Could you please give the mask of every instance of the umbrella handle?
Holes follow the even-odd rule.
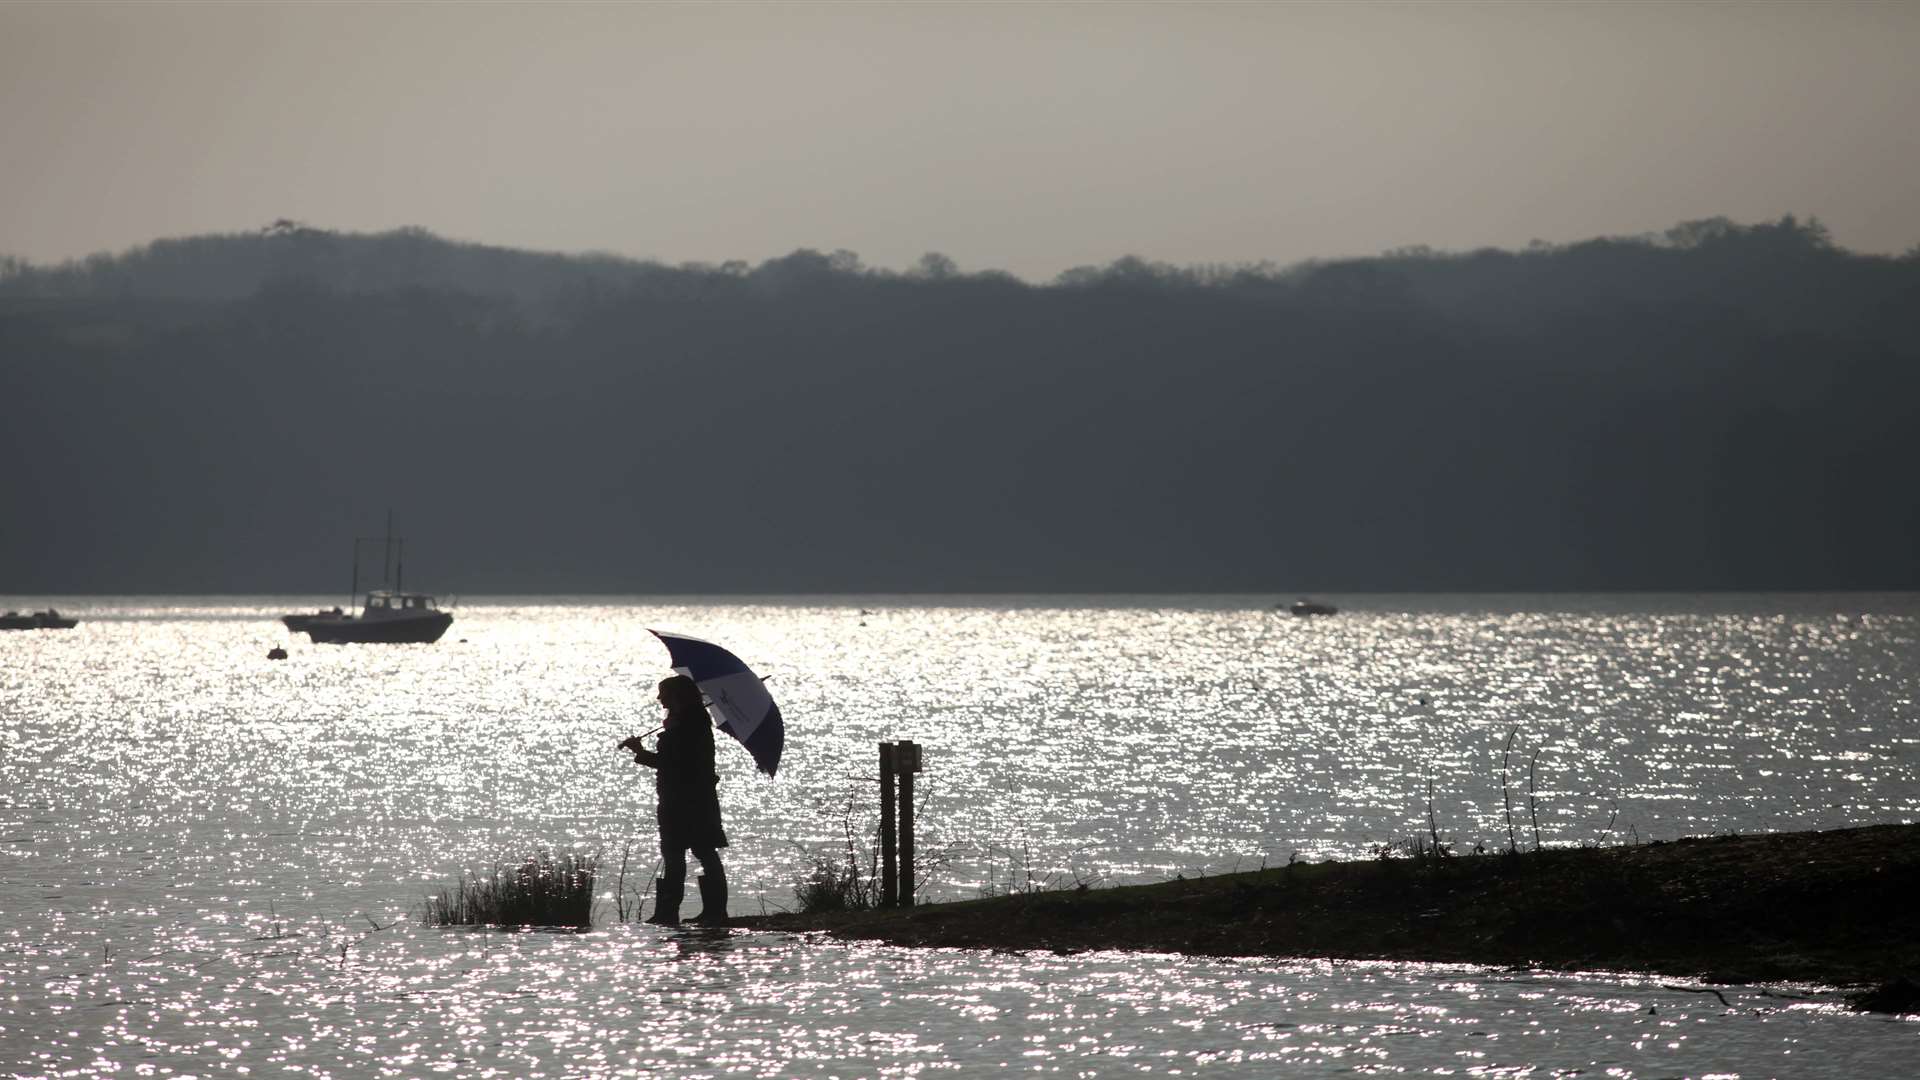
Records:
[[[664,730],[664,725],[642,735],[630,737],[618,744],[618,748],[636,750],[640,748],[641,740]]]

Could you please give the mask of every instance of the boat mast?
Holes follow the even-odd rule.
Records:
[[[383,554],[383,584],[398,591],[394,580],[393,566],[392,511],[390,507],[387,512],[386,531]]]

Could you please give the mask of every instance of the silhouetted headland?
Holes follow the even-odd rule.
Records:
[[[1128,887],[1037,892],[901,909],[753,917],[735,923],[762,929],[810,930],[901,945],[1064,951],[1123,949],[1194,954],[1441,962],[1652,973],[1730,983],[1786,981],[1855,985],[1892,981],[1920,970],[1920,825],[1886,825],[1824,832],[1708,837],[1625,846],[1547,849],[1528,853],[1311,863]]]
[[[50,267],[0,258],[0,373],[11,445],[28,448],[0,482],[0,504],[62,527],[0,529],[0,593],[334,593],[340,524],[400,500],[448,590],[473,593],[1322,592],[1920,588],[1920,500],[1909,498],[1920,384],[1920,261],[1841,250],[1815,220],[1695,221],[1652,235],[1450,254],[1421,248],[1292,266],[1177,267],[1130,257],[1035,284],[931,255],[904,272],[867,267],[852,253],[803,250],[766,262],[668,265],[603,256],[566,256],[449,242],[416,229],[355,236],[281,222],[257,234],[189,237]],[[661,528],[656,493],[676,483],[716,492],[693,530]]]

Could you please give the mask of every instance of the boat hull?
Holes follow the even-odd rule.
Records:
[[[344,618],[343,612],[337,609],[331,612],[321,611],[308,614],[291,614],[283,616],[281,620],[288,630],[296,633],[305,632],[315,621]]]
[[[0,616],[0,630],[57,629],[71,629],[77,625],[78,618],[60,616],[47,612],[35,612],[24,614],[10,612]]]
[[[454,619],[449,612],[432,611],[390,618],[340,617],[317,618],[307,623],[304,629],[314,643],[338,644],[355,643],[433,643],[443,635]]]

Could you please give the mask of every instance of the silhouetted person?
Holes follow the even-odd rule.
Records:
[[[656,911],[646,922],[671,926],[679,924],[679,907],[684,894],[687,850],[691,849],[704,871],[698,882],[703,910],[690,922],[723,926],[726,921],[727,885],[718,849],[727,846],[716,789],[713,727],[698,686],[688,677],[676,675],[658,683],[658,701],[668,710],[655,751],[645,749],[638,735],[618,744],[633,753],[636,762],[656,770],[657,814],[663,868],[656,885]]]

